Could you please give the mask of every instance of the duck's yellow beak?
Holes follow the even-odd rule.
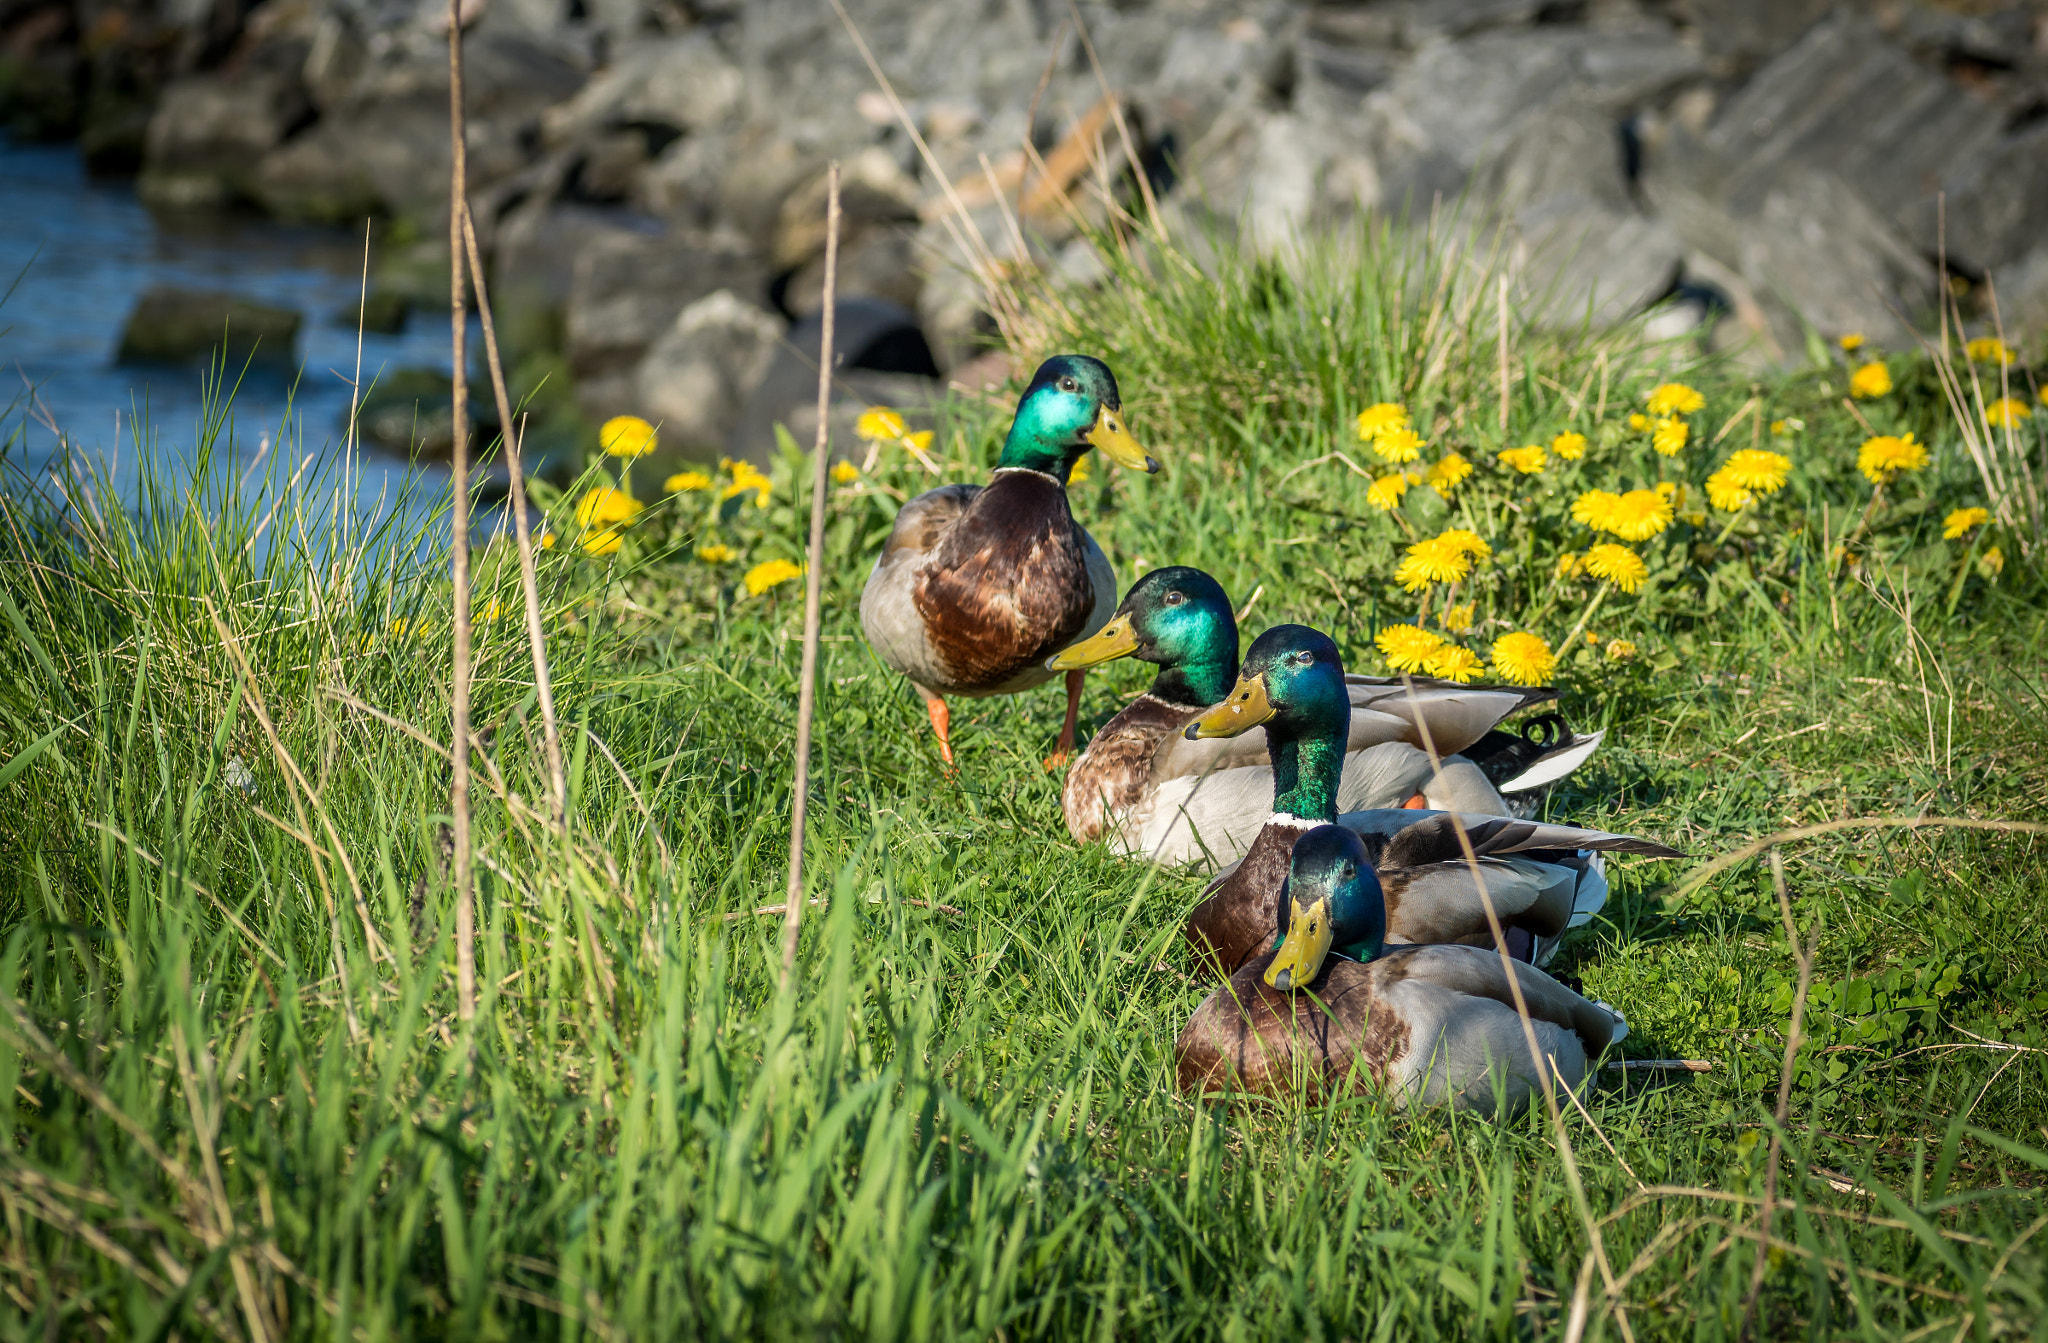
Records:
[[[1241,676],[1229,696],[1221,703],[1207,710],[1191,722],[1183,732],[1188,740],[1234,737],[1270,719],[1275,712],[1268,699],[1263,674],[1247,678]]]
[[[1132,469],[1141,469],[1149,474],[1160,471],[1160,464],[1146,453],[1127,429],[1119,413],[1105,405],[1100,408],[1095,424],[1085,435],[1089,442],[1116,464]]]
[[[1280,947],[1262,977],[1268,985],[1283,991],[1306,988],[1317,977],[1331,949],[1332,935],[1330,912],[1327,899],[1318,897],[1305,907],[1290,897],[1290,917],[1288,929]]]
[[[1094,635],[1066,648],[1049,660],[1047,665],[1051,670],[1064,671],[1090,667],[1128,656],[1138,651],[1140,645],[1132,627],[1131,617],[1126,613],[1115,617]]]

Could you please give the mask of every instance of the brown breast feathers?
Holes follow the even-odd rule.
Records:
[[[1183,931],[1195,953],[1195,973],[1229,977],[1257,954],[1271,949],[1278,934],[1278,898],[1288,876],[1293,846],[1309,826],[1297,823],[1269,821],[1259,832],[1237,868],[1213,886],[1208,897],[1191,912]]]
[[[1081,538],[1062,489],[1053,480],[1030,471],[1005,471],[977,495],[913,582],[912,598],[931,647],[954,685],[968,690],[999,685],[1029,665],[1045,660],[1080,634],[1095,605]]]
[[[1315,1100],[1358,1091],[1383,1082],[1389,1061],[1407,1052],[1409,1028],[1391,1010],[1373,1010],[1375,994],[1399,968],[1376,962],[1368,966],[1333,955],[1306,991],[1291,992],[1273,989],[1262,981],[1273,954],[1267,950],[1252,958],[1198,1008],[1176,1041],[1176,1084],[1182,1091],[1205,1092],[1232,1090],[1276,1095],[1303,1094]]]
[[[1097,733],[1065,779],[1062,801],[1064,815],[1076,842],[1089,843],[1102,834],[1104,809],[1116,814],[1127,813],[1139,803],[1151,778],[1154,757],[1161,743],[1180,731],[1202,710],[1191,707],[1171,705],[1144,695],[1127,706]]]

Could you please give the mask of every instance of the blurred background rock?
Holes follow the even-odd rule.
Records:
[[[1896,346],[1933,310],[1943,247],[1966,315],[1988,321],[1991,285],[2008,332],[2048,327],[2048,0],[1378,0],[1354,5],[1143,0],[1079,7],[1095,57],[1059,0],[848,0],[853,19],[989,253],[1086,283],[1094,257],[1082,234],[1119,208],[1142,217],[1148,190],[1168,223],[1225,244],[1275,251],[1358,218],[1497,213],[1527,302],[1553,324],[1611,324],[1651,313],[1658,333],[1780,365],[1850,331]],[[840,283],[847,397],[911,402],[954,379],[980,388],[1006,372],[982,357],[993,328],[963,246],[964,220],[826,0],[465,0],[470,176],[517,393],[529,397],[537,443],[568,440],[614,412],[662,420],[664,453],[764,457],[778,420],[807,437],[804,361],[818,340],[824,164],[844,162],[846,215]],[[377,229],[368,325],[383,332],[446,319],[447,7],[438,0],[0,1],[0,121],[15,141],[73,139],[93,174],[126,175],[158,218],[245,211],[297,225]]]

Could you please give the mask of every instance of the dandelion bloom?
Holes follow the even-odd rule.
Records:
[[[1571,505],[1570,514],[1574,520],[1595,530],[1606,530],[1607,525],[1620,501],[1620,496],[1606,490],[1594,489],[1583,493]]]
[[[1718,473],[1731,482],[1759,494],[1771,494],[1783,487],[1789,476],[1792,461],[1784,455],[1760,449],[1742,449],[1731,454]]]
[[[1426,478],[1427,483],[1446,499],[1454,488],[1473,473],[1474,468],[1471,462],[1458,453],[1453,452],[1429,467]]]
[[[2015,398],[2005,397],[1992,402],[1985,410],[1986,424],[1993,427],[2017,428],[2021,422],[2031,417],[2032,411],[2025,403]]]
[[[1556,658],[1546,641],[1535,634],[1517,631],[1503,636],[1492,643],[1491,660],[1497,675],[1511,684],[1540,685],[1549,678],[1556,666]]]
[[[1725,467],[1708,477],[1706,485],[1709,501],[1714,508],[1729,512],[1735,512],[1754,502],[1757,496],[1752,490],[1732,478]]]
[[[1788,436],[1803,431],[1806,427],[1802,419],[1788,417],[1772,421],[1769,427],[1773,436]]]
[[[759,564],[748,570],[743,579],[744,584],[750,595],[758,595],[778,585],[800,576],[805,572],[804,567],[786,559],[774,559]]]
[[[543,549],[553,549],[557,543],[557,539],[553,531],[543,531],[538,540],[539,546]]]
[[[1463,547],[1441,536],[1410,545],[1395,574],[1395,579],[1409,592],[1419,592],[1432,583],[1462,581],[1470,572],[1470,559]]]
[[[842,460],[833,466],[831,473],[833,480],[841,484],[849,484],[857,480],[860,474],[859,469],[850,462]]]
[[[692,492],[707,489],[712,483],[712,477],[705,473],[693,470],[678,473],[670,476],[664,482],[663,487],[666,492],[673,493]]]
[[[1416,461],[1427,444],[1416,432],[1406,427],[1397,427],[1383,432],[1373,440],[1373,450],[1381,459],[1394,464],[1403,464]]]
[[[1483,669],[1482,661],[1471,650],[1455,644],[1445,644],[1429,656],[1424,663],[1424,669],[1429,675],[1461,684],[1475,679]]]
[[[1521,447],[1504,450],[1496,454],[1498,462],[1522,474],[1540,474],[1547,464],[1547,456],[1543,447],[1539,445],[1526,445]]]
[[[1637,652],[1636,646],[1632,641],[1617,638],[1607,643],[1606,654],[1609,659],[1615,661],[1625,660],[1635,656]]]
[[[1926,448],[1909,433],[1902,436],[1883,435],[1866,440],[1859,450],[1857,466],[1859,470],[1875,484],[1886,483],[1902,471],[1919,471],[1929,463]]]
[[[494,622],[504,617],[507,613],[508,609],[502,601],[493,598],[477,611],[476,618],[485,622]]]
[[[1477,558],[1489,558],[1493,553],[1490,546],[1473,531],[1463,528],[1446,530],[1433,540]]]
[[[1652,416],[1688,415],[1699,410],[1704,406],[1704,396],[1689,386],[1679,383],[1666,383],[1653,388],[1647,399],[1647,411]]]
[[[1400,474],[1391,474],[1373,480],[1366,493],[1367,502],[1374,507],[1390,511],[1399,505],[1410,484],[1407,478]]]
[[[721,499],[730,499],[750,491],[756,493],[756,505],[760,508],[768,507],[772,490],[772,481],[748,461],[727,459],[723,464],[729,468],[733,480],[721,490]]]
[[[1371,441],[1390,431],[1408,427],[1408,415],[1404,407],[1394,403],[1377,403],[1360,412],[1356,419],[1356,425],[1359,438],[1363,441]]]
[[[1634,593],[1647,576],[1647,565],[1637,553],[1623,546],[1611,543],[1604,543],[1590,548],[1585,555],[1585,567],[1593,576],[1611,581],[1624,593]]]
[[[1554,566],[1554,574],[1556,578],[1563,579],[1573,578],[1583,572],[1583,561],[1576,552],[1567,551],[1560,554]]]
[[[1651,425],[1650,417],[1638,412],[1629,415],[1627,422],[1630,428],[1639,432],[1648,430]]]
[[[1560,458],[1569,461],[1579,460],[1584,454],[1587,447],[1587,440],[1583,434],[1573,431],[1567,431],[1557,435],[1551,442],[1551,450]]]
[[[575,514],[578,525],[584,528],[628,521],[640,511],[640,504],[628,494],[616,488],[600,487],[589,491],[576,503]]]
[[[2006,365],[2012,363],[2014,358],[2013,351],[2000,340],[1994,337],[1981,337],[1965,343],[1965,353],[1971,361]]]
[[[1412,624],[1398,624],[1382,627],[1374,639],[1376,646],[1395,671],[1412,672],[1421,670],[1429,659],[1445,643],[1441,637]]]
[[[1630,490],[1615,498],[1607,510],[1605,520],[1596,527],[1629,541],[1642,541],[1659,534],[1670,524],[1674,511],[1671,498],[1659,490]]]
[[[1846,353],[1852,353],[1861,348],[1865,343],[1865,336],[1860,333],[1849,333],[1840,337],[1838,343],[1841,349]]]
[[[1979,574],[1988,581],[1994,580],[2002,572],[2004,565],[2004,557],[2000,548],[1996,546],[1985,548],[1977,562],[1977,569]]]
[[[1475,603],[1468,603],[1446,607],[1440,618],[1440,623],[1444,628],[1453,632],[1464,632],[1472,629],[1475,622]]]
[[[630,460],[644,456],[654,451],[657,445],[655,427],[646,420],[638,416],[624,415],[611,418],[600,428],[599,441],[604,452],[611,456]]]
[[[613,554],[621,549],[623,542],[623,535],[617,527],[607,527],[586,533],[581,539],[580,545],[589,555],[602,557]]]
[[[1853,369],[1850,380],[1850,391],[1853,396],[1860,399],[1881,397],[1893,391],[1893,383],[1887,367],[1882,361],[1873,361]]]
[[[893,441],[904,437],[906,426],[905,421],[899,413],[885,406],[870,406],[856,419],[855,436],[867,441]]]
[[[1943,535],[1945,539],[1959,539],[1975,528],[1983,525],[1989,521],[1991,515],[1987,509],[1980,506],[1953,510],[1944,520]]]
[[[1689,426],[1685,421],[1674,418],[1667,418],[1657,421],[1653,436],[1653,447],[1661,456],[1675,456],[1685,447],[1689,439]]]
[[[737,557],[737,552],[732,548],[721,543],[708,543],[697,547],[696,554],[701,561],[711,564],[721,564],[729,562]]]

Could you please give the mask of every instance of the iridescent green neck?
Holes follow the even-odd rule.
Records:
[[[1052,476],[1065,484],[1073,464],[1087,448],[1087,444],[1073,445],[1071,434],[1058,425],[1048,422],[1048,411],[1057,407],[1047,397],[1035,396],[1025,399],[1014,420],[995,469],[1018,468],[1036,471]]]
[[[1342,737],[1320,732],[1304,738],[1280,735],[1276,723],[1269,721],[1267,728],[1270,760],[1274,771],[1274,811],[1320,823],[1333,822],[1337,816],[1335,801],[1343,760]]]
[[[1163,667],[1155,679],[1150,692],[1155,697],[1172,703],[1205,707],[1222,702],[1229,694],[1236,676],[1234,647],[1228,656],[1209,655],[1178,665]]]

